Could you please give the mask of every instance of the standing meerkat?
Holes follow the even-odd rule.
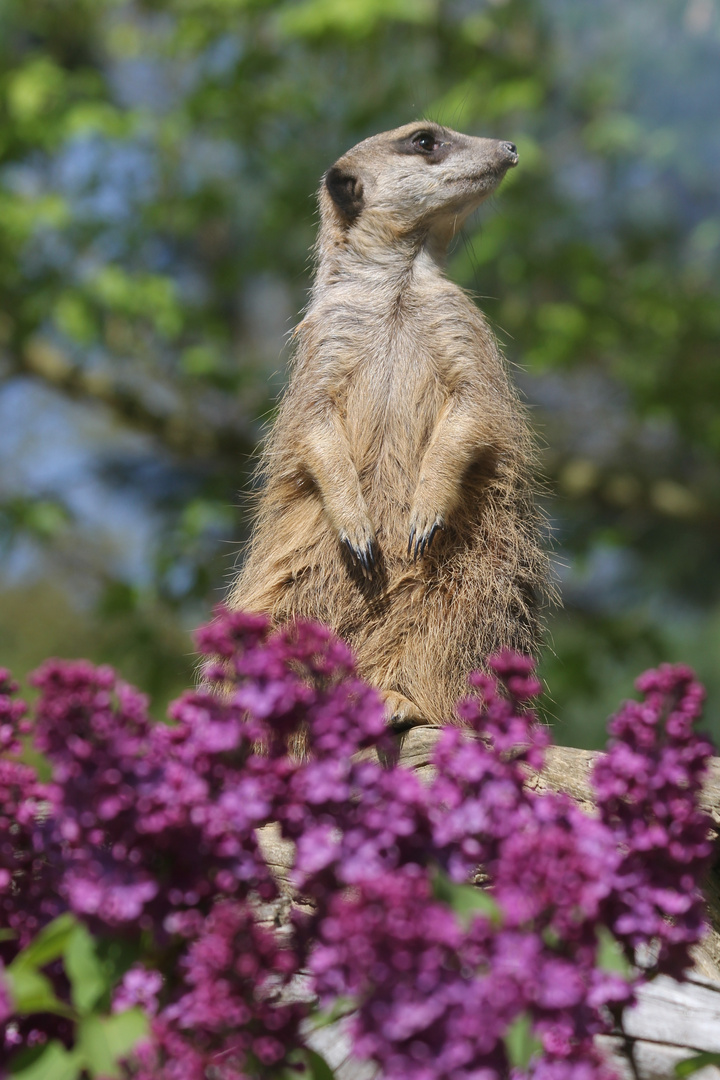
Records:
[[[443,267],[450,239],[519,159],[513,143],[466,136],[430,122],[419,122],[368,138],[343,155],[324,176],[319,195],[321,225],[316,247],[317,271],[306,314],[295,331],[291,377],[262,459],[263,486],[246,561],[231,591],[229,606],[268,614],[276,625],[301,617],[326,623],[354,649],[360,674],[384,693],[389,723],[398,728],[454,719],[456,700],[465,693],[467,675],[503,646],[528,653],[537,647],[537,604],[548,592],[548,559],[541,546],[541,520],[533,501],[534,444],[523,407],[508,377],[505,361],[482,314],[461,289],[446,278]]]

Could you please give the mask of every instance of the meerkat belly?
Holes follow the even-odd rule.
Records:
[[[431,363],[404,362],[402,356],[389,350],[383,363],[363,366],[348,388],[346,404],[346,429],[353,457],[371,518],[379,535],[388,539],[407,532],[407,514],[418,481],[422,459],[447,396],[444,387],[435,374]]]

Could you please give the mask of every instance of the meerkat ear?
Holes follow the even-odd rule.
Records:
[[[364,194],[362,181],[357,176],[347,172],[340,168],[334,166],[327,173],[325,177],[325,185],[337,208],[349,224],[358,217],[364,206]]]

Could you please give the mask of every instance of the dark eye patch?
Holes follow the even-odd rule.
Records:
[[[397,152],[407,155],[416,155],[421,157],[431,164],[440,162],[450,153],[452,146],[450,138],[445,136],[443,129],[435,130],[431,128],[420,128],[408,137],[396,141],[395,148]]]

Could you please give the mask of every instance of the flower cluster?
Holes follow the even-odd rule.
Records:
[[[249,1061],[257,1062],[258,1071],[269,1071],[286,1061],[288,1050],[300,1044],[299,1024],[308,1011],[300,1004],[279,1004],[279,990],[297,970],[297,958],[291,949],[280,947],[274,934],[257,923],[249,909],[229,901],[219,901],[207,918],[185,920],[184,933],[189,934],[192,942],[181,962],[185,980],[184,992],[164,1008],[154,1023],[155,1042],[140,1048],[133,1075],[139,1080],[204,1078],[210,1063],[216,1080],[236,1080],[247,1075]],[[158,972],[136,971],[127,974],[116,1007],[149,999],[150,1012],[155,1015]]]
[[[0,687],[0,906],[16,937],[0,941],[1,957],[8,965],[35,931],[65,909],[72,911],[99,937],[121,939],[134,960],[113,993],[114,1014],[139,1005],[151,1018],[152,1040],[138,1047],[127,1067],[136,1080],[238,1080],[299,1066],[305,1043],[303,1020],[312,1006],[293,988],[304,978],[323,1006],[350,998],[355,1054],[375,1063],[389,1080],[492,1080],[514,1070],[544,1080],[599,1080],[607,1073],[592,1041],[632,997],[641,969],[624,976],[606,968],[600,944],[610,936],[633,964],[639,947],[654,955],[654,970],[681,972],[703,928],[699,883],[708,861],[707,821],[697,808],[697,792],[711,746],[692,731],[702,695],[686,669],[664,668],[641,679],[644,702],[627,704],[612,723],[610,749],[594,770],[599,817],[586,816],[566,797],[528,790],[527,770],[540,768],[548,737],[530,706],[540,687],[528,659],[504,653],[471,680],[471,695],[458,707],[466,726],[445,728],[438,740],[430,783],[398,764],[378,695],[357,677],[348,648],[321,627],[299,624],[271,634],[263,617],[223,611],[198,636],[207,688],[185,695],[171,707],[169,724],[151,723],[144,698],[109,670],[82,663],[49,662],[34,676],[40,695],[31,726],[4,672]],[[272,821],[294,849],[291,883],[303,900],[275,929],[266,914],[285,904],[258,840],[258,829]],[[0,1025],[5,1024],[5,1062],[24,1044],[56,1037],[71,1045],[73,1024],[65,1017],[12,1018],[12,1003],[0,975]],[[28,736],[52,768],[46,785],[17,758]],[[527,1028],[530,1050],[519,1057],[511,1032]],[[481,867],[484,889],[466,884]],[[51,972],[59,996],[68,984]]]
[[[496,678],[477,674],[472,681],[478,694],[460,705],[467,729],[446,728],[434,753],[435,778],[428,788],[406,792],[391,778],[378,819],[394,818],[400,809],[414,821],[402,831],[423,838],[417,849],[405,851],[395,842],[393,865],[368,864],[369,872],[352,878],[352,892],[339,887],[347,878],[341,858],[331,902],[317,919],[311,962],[321,997],[349,996],[362,1003],[353,1022],[357,1053],[374,1060],[391,1080],[443,1077],[464,1080],[484,1070],[495,1076],[506,1075],[511,1065],[506,1037],[511,1027],[529,1017],[539,1042],[534,1068],[554,1077],[588,1076],[603,1077],[605,1069],[594,1048],[592,1036],[608,1028],[607,1004],[619,1005],[631,1001],[633,985],[599,966],[597,927],[604,923],[604,905],[612,895],[620,858],[612,831],[582,813],[564,796],[537,796],[526,788],[526,766],[539,767],[548,736],[526,704],[539,688],[528,659],[503,654],[491,663]],[[434,896],[433,868],[460,885],[479,864],[487,876],[494,911],[475,911],[466,923]]]
[[[642,675],[635,683],[644,700],[627,702],[609,724],[610,741],[607,753],[596,763],[592,777],[602,822],[610,829],[624,855],[615,875],[611,927],[615,936],[633,950],[653,941],[659,952],[652,962],[666,972],[680,977],[689,960],[688,947],[701,936],[704,923],[704,901],[697,886],[712,854],[707,817],[698,807],[698,796],[712,747],[709,740],[693,732],[693,725],[701,715],[704,691],[688,667],[666,665]]]
[[[53,865],[58,853],[44,821],[44,809],[50,796],[47,786],[39,782],[35,770],[16,759],[22,750],[22,737],[28,735],[31,727],[25,703],[15,697],[18,688],[4,668],[0,671],[0,926],[11,933],[4,942],[0,937],[0,961],[8,961],[17,949],[28,943],[38,929],[62,910],[61,903],[53,891],[56,880]]]

